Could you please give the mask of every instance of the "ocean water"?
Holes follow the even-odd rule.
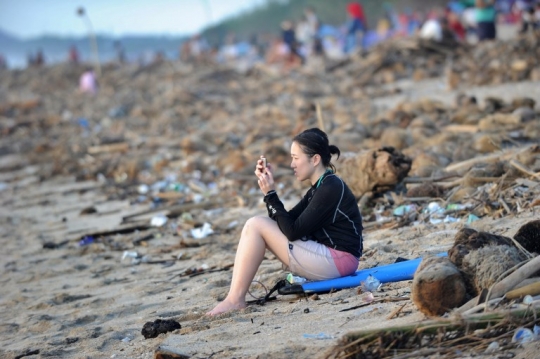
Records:
[[[95,63],[96,60],[88,40],[85,41],[81,40],[70,41],[69,39],[48,39],[23,41],[7,46],[0,46],[0,54],[5,58],[8,68],[13,69],[22,69],[28,66],[30,56],[34,56],[41,49],[45,60],[45,64],[53,64],[68,61],[70,46],[75,46],[79,55],[79,61],[82,63]],[[155,39],[134,39],[125,41],[122,46],[126,62],[134,62],[147,63],[151,61],[159,51],[167,59],[177,59],[179,56],[179,49],[184,39],[165,39],[157,38]],[[118,52],[115,47],[115,40],[101,40],[98,44],[99,62],[104,63],[115,61],[118,57]]]

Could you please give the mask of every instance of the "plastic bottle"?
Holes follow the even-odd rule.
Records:
[[[295,276],[291,273],[289,273],[286,278],[289,283],[294,284],[302,284],[306,282],[307,280],[308,279],[299,276]]]
[[[521,327],[516,329],[512,339],[512,342],[516,342],[519,344],[523,344],[529,342],[536,340],[535,339],[534,333],[529,329]]]
[[[377,291],[381,285],[381,282],[375,277],[371,274],[369,274],[364,283],[363,281],[363,286],[364,290],[371,292]]]

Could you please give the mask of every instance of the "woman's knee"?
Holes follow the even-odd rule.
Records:
[[[263,216],[255,216],[250,218],[245,222],[242,233],[244,233],[248,231],[256,231],[260,233],[261,229],[265,224],[265,223],[268,218]]]

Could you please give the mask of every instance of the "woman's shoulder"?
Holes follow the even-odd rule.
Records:
[[[342,178],[335,174],[330,174],[324,179],[323,184],[325,183],[326,184],[330,186],[338,186],[336,185],[342,186],[346,186],[346,185]]]

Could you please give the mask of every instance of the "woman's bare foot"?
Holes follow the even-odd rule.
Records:
[[[213,316],[225,313],[233,310],[237,310],[242,309],[246,307],[246,305],[245,301],[238,302],[232,301],[228,298],[224,298],[226,299],[224,300],[217,305],[214,309],[206,313],[206,315],[211,316]]]

